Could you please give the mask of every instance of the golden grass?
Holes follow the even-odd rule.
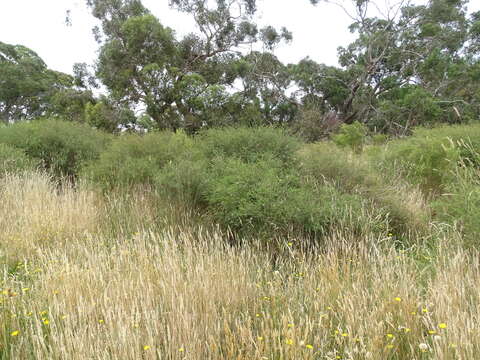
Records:
[[[321,252],[304,253],[285,243],[285,254],[276,258],[256,250],[255,246],[226,247],[222,231],[206,230],[200,226],[187,226],[189,219],[178,219],[184,227],[153,224],[157,215],[145,195],[133,196],[129,202],[103,198],[86,189],[57,188],[41,173],[27,176],[9,177],[1,182],[0,236],[2,261],[0,359],[382,359],[476,359],[480,348],[478,329],[480,310],[480,270],[478,253],[469,253],[451,244],[459,242],[456,234],[438,235],[435,251],[420,243],[407,251],[396,250],[388,245],[388,239],[350,238],[346,235],[331,235]],[[119,208],[107,227],[105,210],[113,211],[115,204],[125,207],[125,213]],[[122,215],[129,228],[112,233],[111,224],[122,224]]]

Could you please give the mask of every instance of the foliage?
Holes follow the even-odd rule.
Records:
[[[105,96],[102,99],[94,104],[90,102],[85,105],[85,121],[90,125],[96,128],[112,133],[120,131],[121,127],[128,128],[134,126],[136,122],[136,118],[133,111],[125,107],[121,107],[113,105]]]
[[[33,170],[38,164],[33,160],[27,157],[23,151],[12,146],[4,144],[0,144],[0,177],[7,173],[23,172],[27,170]]]
[[[351,44],[339,48],[339,62],[342,69],[330,68],[307,59],[294,66],[294,78],[300,88],[304,102],[314,99],[329,111],[333,110],[344,118],[344,123],[351,123],[356,120],[366,123],[371,129],[396,135],[407,135],[414,126],[436,123],[450,123],[467,122],[478,117],[480,110],[480,99],[478,95],[479,59],[475,52],[479,45],[478,26],[479,13],[467,14],[467,1],[461,0],[448,1],[442,0],[433,0],[423,5],[401,2],[394,4],[385,4],[385,8],[371,0],[353,1],[333,1],[349,14],[353,21],[349,30],[357,36]],[[312,0],[315,5],[320,1]]]
[[[480,170],[477,168],[471,168],[463,166],[455,171],[455,181],[448,183],[445,187],[445,193],[441,194],[433,204],[439,220],[448,222],[448,223],[457,225],[459,229],[464,235],[464,239],[463,244],[469,247],[478,248],[478,235],[480,231]]]
[[[426,191],[440,192],[448,182],[455,181],[452,173],[460,161],[469,161],[478,166],[474,150],[480,146],[480,128],[477,124],[458,126],[445,126],[432,129],[417,129],[411,137],[390,143],[381,162],[390,166],[396,163],[401,166],[410,180],[421,185]]]
[[[370,163],[364,159],[328,144],[319,143],[307,146],[299,153],[299,159],[301,172],[308,182],[321,186],[325,184],[334,184],[341,193],[354,194],[370,202],[370,210],[382,219],[384,228],[388,228],[397,233],[406,234],[414,232],[420,232],[425,229],[429,215],[426,209],[411,206],[397,189],[401,187],[395,181],[386,179]]]
[[[49,104],[48,114],[52,117],[59,118],[63,120],[72,121],[83,123],[86,121],[85,110],[86,106],[96,101],[92,92],[88,90],[84,91],[75,89],[65,89],[54,93],[49,101]]]
[[[170,132],[154,132],[143,136],[135,134],[129,134],[123,135],[115,139],[104,152],[102,152],[98,160],[90,163],[83,172],[85,176],[105,189],[110,189],[121,186],[126,187],[143,184],[153,184],[155,176],[162,168],[189,151],[192,143],[192,140],[182,133],[175,134]]]
[[[83,164],[97,158],[103,150],[109,140],[108,136],[85,125],[55,120],[46,119],[32,122],[17,123],[9,126],[0,128],[0,143],[8,145],[23,150],[27,156],[40,162],[43,167],[59,177],[64,176],[75,177]]]
[[[217,157],[232,157],[240,159],[245,162],[253,162],[267,154],[287,164],[292,161],[295,151],[300,148],[300,143],[298,139],[289,135],[283,130],[270,127],[262,127],[250,128],[240,127],[238,128],[230,128],[212,129],[204,132],[199,135],[199,147],[204,155],[209,159]]]
[[[74,80],[72,76],[48,69],[45,63],[33,50],[21,45],[11,45],[0,42],[0,121],[7,123],[22,120],[29,120],[46,115],[56,115],[76,117],[83,115],[83,108],[79,109],[79,105],[84,104],[86,100],[92,97],[91,93],[74,88]]]
[[[197,23],[199,34],[188,34],[182,39],[176,39],[173,30],[164,26],[137,0],[87,0],[94,16],[101,21],[101,30],[96,28],[97,38],[101,45],[97,70],[97,75],[111,92],[114,99],[128,105],[134,105],[141,102],[145,105],[147,114],[155,121],[157,128],[175,130],[181,127],[189,128],[192,132],[199,128],[204,121],[210,122],[210,112],[216,113],[227,100],[226,87],[230,87],[238,76],[237,62],[241,57],[235,49],[240,45],[251,44],[261,41],[268,48],[272,48],[282,39],[292,39],[286,28],[279,31],[269,26],[259,30],[252,20],[256,9],[253,1],[235,1],[228,5],[224,1],[188,0],[171,0],[169,5],[178,10],[192,15]]]
[[[297,168],[296,152],[299,145],[296,139],[286,135],[283,131],[271,128],[227,128],[225,129],[212,129],[201,133],[196,140],[197,151],[184,153],[184,157],[165,166],[156,178],[157,189],[171,198],[182,199],[194,207],[199,207],[216,222],[231,230],[237,235],[250,237],[254,234],[267,240],[272,231],[285,234],[293,229],[303,234],[313,242],[319,240],[336,226],[342,224],[359,233],[364,229],[381,229],[381,225],[366,220],[362,213],[365,201],[354,193],[343,193],[329,184],[313,186],[304,180]]]
[[[310,187],[302,186],[300,178],[293,167],[285,169],[280,161],[266,157],[253,163],[247,163],[235,158],[218,160],[214,162],[208,179],[205,198],[210,207],[215,219],[233,230],[245,233],[259,232],[263,230],[274,231],[284,231],[291,226],[301,232],[318,236],[324,235],[335,222],[340,220],[343,216],[335,210],[341,209],[345,212],[358,210],[360,204],[357,199],[343,196],[335,192],[333,188],[323,188],[315,193]]]
[[[338,133],[332,137],[333,142],[337,145],[341,147],[350,147],[354,152],[359,153],[362,151],[366,140],[366,134],[367,130],[364,124],[357,122],[352,123],[354,124],[343,124],[341,125]]]

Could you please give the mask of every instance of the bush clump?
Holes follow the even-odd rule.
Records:
[[[5,144],[20,149],[29,157],[40,162],[41,166],[56,176],[61,177],[65,176],[73,178],[76,177],[82,165],[86,162],[97,158],[103,150],[110,139],[106,134],[93,129],[86,125],[56,120],[36,120],[38,121],[17,123],[0,129],[0,144]]]
[[[193,206],[200,207],[216,222],[242,236],[271,237],[273,232],[276,237],[291,231],[311,239],[317,239],[335,228],[348,227],[351,231],[358,232],[368,227],[366,218],[361,215],[367,201],[353,193],[340,192],[332,184],[313,185],[307,182],[299,171],[297,155],[298,141],[279,130],[267,128],[241,129],[226,128],[207,131],[196,139],[196,146],[199,150],[193,159],[191,153],[175,162],[170,163],[161,169],[156,179],[157,188],[166,195],[186,200]]]
[[[393,141],[387,147],[380,162],[383,167],[390,167],[395,164],[399,165],[405,176],[412,182],[421,186],[427,193],[439,194],[449,182],[455,181],[454,172],[458,164],[465,161],[476,167],[480,165],[476,159],[474,150],[480,148],[480,125],[444,126],[432,129],[421,128],[416,130],[410,138]]]
[[[35,169],[38,165],[37,162],[27,157],[25,153],[21,150],[5,144],[0,144],[0,177],[8,173],[13,173],[22,172]]]
[[[436,213],[439,220],[455,225],[464,233],[464,245],[469,247],[478,248],[479,241],[478,236],[480,232],[480,169],[476,166],[470,165],[480,163],[480,153],[472,147],[469,155],[473,157],[466,160],[462,160],[458,166],[452,174],[455,180],[450,182],[445,185],[445,191],[435,199],[432,205]]]
[[[261,127],[251,128],[241,127],[239,128],[230,128],[210,129],[200,134],[198,146],[200,150],[206,158],[211,159],[218,157],[234,157],[246,162],[253,162],[267,154],[285,163],[290,162],[293,158],[296,150],[300,148],[301,142],[296,138],[289,135],[283,130],[270,127]]]
[[[300,168],[303,176],[310,182],[320,187],[331,182],[341,193],[356,194],[366,201],[371,213],[382,218],[385,225],[391,231],[404,234],[414,231],[419,231],[426,227],[429,215],[427,210],[405,201],[404,194],[396,188],[395,181],[387,182],[375,168],[365,159],[326,143],[320,143],[307,146],[299,153]]]
[[[105,189],[109,189],[120,186],[129,187],[142,184],[152,185],[155,178],[163,167],[174,162],[180,158],[192,148],[193,140],[182,133],[175,134],[171,132],[154,132],[143,136],[136,134],[126,134],[115,139],[110,145],[101,155],[98,160],[91,163],[84,169],[84,175],[95,183]]]
[[[358,153],[362,152],[366,139],[367,128],[364,124],[357,122],[350,124],[341,124],[338,134],[332,136],[332,139],[335,144],[341,147],[350,147],[354,152]]]

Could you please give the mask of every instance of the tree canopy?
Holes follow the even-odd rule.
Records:
[[[96,127],[116,132],[120,127],[136,128],[140,127],[176,130],[182,128],[192,133],[201,128],[235,124],[250,125],[266,124],[288,126],[313,141],[334,131],[343,123],[361,122],[373,131],[399,135],[408,134],[414,126],[438,123],[456,123],[478,120],[480,112],[480,12],[467,13],[468,0],[431,0],[421,5],[405,0],[382,9],[374,0],[329,1],[310,0],[314,6],[341,6],[352,20],[349,30],[356,36],[353,42],[338,48],[338,66],[327,66],[307,57],[295,64],[284,64],[274,54],[275,47],[282,41],[290,41],[293,35],[285,28],[259,27],[256,22],[256,0],[170,0],[169,4],[173,9],[190,15],[195,21],[196,31],[181,37],[174,30],[164,25],[138,0],[86,0],[87,4],[99,24],[93,31],[100,46],[97,63],[91,69],[85,64],[76,64],[73,76],[50,70],[34,51],[24,47],[0,43],[0,115],[5,122],[48,115],[62,116],[74,121],[86,121]],[[94,96],[93,87],[99,84],[105,88],[106,95]]]

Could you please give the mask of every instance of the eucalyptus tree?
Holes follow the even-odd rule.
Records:
[[[348,93],[336,109],[346,123],[360,120],[379,130],[405,134],[412,126],[440,121],[455,122],[478,118],[480,101],[478,92],[479,62],[478,58],[480,26],[480,13],[467,14],[468,0],[431,0],[420,6],[405,0],[381,9],[376,2],[368,0],[353,0],[349,2],[332,0],[326,2],[333,2],[342,7],[352,20],[350,30],[358,35],[355,41],[347,46],[339,48],[339,61],[342,72],[336,76],[339,83],[347,84],[344,88]],[[317,93],[324,94],[331,87],[323,86]],[[320,1],[312,0],[315,4]]]
[[[158,128],[169,128],[175,130],[180,127],[189,127],[196,128],[211,120],[211,115],[219,112],[218,106],[227,105],[235,80],[239,77],[237,63],[242,57],[241,46],[262,43],[266,49],[271,49],[282,39],[289,39],[292,35],[285,29],[277,30],[269,26],[259,29],[253,20],[256,9],[254,0],[170,0],[170,6],[176,10],[190,14],[195,20],[197,31],[179,39],[173,30],[162,25],[158,19],[138,0],[87,0],[93,15],[101,21],[101,26],[95,30],[96,37],[101,45],[96,72],[97,76],[107,88],[114,99],[130,106],[144,105],[147,114],[151,117]]]
[[[49,69],[36,52],[22,45],[12,45],[0,42],[0,120],[7,123],[43,116],[55,110],[52,102],[57,94],[73,86],[73,78],[69,75]]]

